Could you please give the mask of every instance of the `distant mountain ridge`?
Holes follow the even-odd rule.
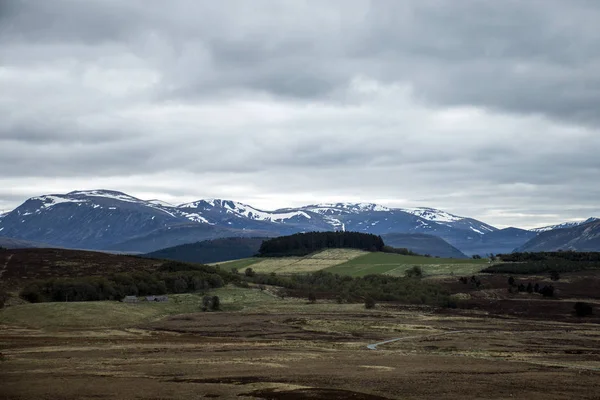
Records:
[[[392,208],[372,203],[327,203],[265,211],[236,201],[219,199],[205,199],[178,205],[173,205],[157,199],[143,200],[118,191],[106,190],[86,190],[32,197],[0,219],[0,235],[22,240],[46,243],[55,246],[68,248],[141,252],[145,253],[176,245],[226,237],[273,237],[301,232],[343,230],[383,235],[394,233],[427,234],[440,237],[467,255],[495,253],[510,246],[518,247],[531,238],[519,232],[504,232],[492,241],[488,239],[499,229],[475,219],[455,215],[431,208]]]
[[[555,229],[542,232],[526,243],[514,250],[520,252],[543,252],[563,250],[584,251],[600,251],[600,220],[593,220],[587,223],[581,224],[568,228]]]
[[[576,227],[582,225],[592,222],[596,221],[600,221],[600,219],[595,217],[591,217],[584,221],[567,222],[560,224],[548,226],[537,228],[531,229],[531,231],[539,233],[548,231],[552,230],[568,228]]]

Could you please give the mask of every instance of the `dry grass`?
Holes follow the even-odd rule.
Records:
[[[258,262],[251,264],[253,270],[260,273],[304,273],[317,271],[347,262],[353,259],[369,253],[360,250],[346,249],[329,249],[303,257],[264,258],[262,258]]]
[[[372,399],[416,398],[429,399],[521,398],[538,399],[593,398],[600,390],[600,335],[595,324],[576,324],[487,318],[484,313],[460,311],[450,315],[441,315],[426,307],[365,310],[336,304],[307,305],[295,300],[270,300],[260,291],[226,288],[219,293],[230,304],[242,301],[257,305],[264,300],[275,312],[266,312],[251,305],[238,312],[189,314],[171,317],[132,329],[120,328],[98,332],[91,329],[48,330],[4,329],[0,332],[0,343],[4,360],[0,369],[0,397],[26,399],[51,398],[71,399],[94,398],[178,399],[211,397],[249,399],[255,398]],[[378,351],[366,350],[366,344],[401,336],[408,339],[380,346]],[[454,335],[430,336],[436,332],[462,331]]]

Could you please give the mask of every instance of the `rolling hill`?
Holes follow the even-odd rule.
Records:
[[[449,258],[468,258],[465,254],[439,237],[431,235],[423,234],[390,233],[390,234],[381,235],[386,245],[397,248],[406,248],[415,253],[423,255],[428,254],[434,256]]]
[[[146,256],[153,258],[175,260],[187,262],[202,263],[206,264],[252,257],[257,253],[262,243],[265,238],[246,238],[235,237],[216,239],[170,247],[146,254]]]
[[[61,249],[31,249],[8,249],[0,250],[0,268],[2,268],[1,283],[13,290],[21,287],[25,284],[39,279],[60,278],[70,278],[94,276],[102,277],[115,273],[134,272],[139,271],[152,272],[165,263],[164,261],[125,255],[120,255],[98,252]]]
[[[0,237],[0,248],[12,249],[21,248],[44,248],[51,247],[50,245],[42,243],[5,237]]]
[[[329,272],[341,275],[356,276],[363,276],[373,274],[386,274],[396,276],[403,276],[407,270],[416,265],[420,266],[426,275],[472,274],[477,272],[489,265],[487,260],[440,258],[417,256],[407,256],[398,254],[377,252],[369,252],[353,249],[328,249],[301,257],[250,258],[217,264],[223,269],[230,269],[234,268],[240,271],[250,267],[256,272],[262,273],[293,274],[321,271]]]

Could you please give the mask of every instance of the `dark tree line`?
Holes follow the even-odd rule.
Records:
[[[177,293],[200,292],[221,287],[230,282],[238,282],[240,277],[215,267],[200,265],[193,265],[176,262],[167,262],[154,273],[140,272],[115,274],[107,277],[66,278],[42,280],[30,284],[21,291],[20,296],[24,299],[31,302],[62,301],[82,301],[119,300],[128,295],[142,296],[151,295],[160,295],[168,293]]]
[[[552,252],[522,253],[502,254],[497,256],[505,263],[493,265],[483,270],[482,272],[491,273],[516,274],[558,273],[579,271],[583,270],[600,269],[600,253],[596,252],[581,252],[566,251],[562,252]]]
[[[259,256],[268,257],[293,256],[304,256],[319,250],[330,248],[350,248],[371,251],[382,251],[384,247],[384,243],[381,237],[376,235],[357,232],[310,232],[308,233],[302,233],[265,240],[262,244],[259,250]]]
[[[509,262],[545,261],[564,260],[579,262],[600,262],[600,252],[586,252],[564,251],[558,251],[554,252],[525,252],[521,253],[499,254],[496,256],[502,261]]]

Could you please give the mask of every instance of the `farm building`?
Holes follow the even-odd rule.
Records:
[[[159,295],[161,296],[146,296],[146,301],[162,302],[166,302],[168,301],[168,297],[164,295]]]
[[[127,303],[136,303],[138,302],[138,298],[135,296],[125,296],[125,297],[122,301],[122,302]]]

